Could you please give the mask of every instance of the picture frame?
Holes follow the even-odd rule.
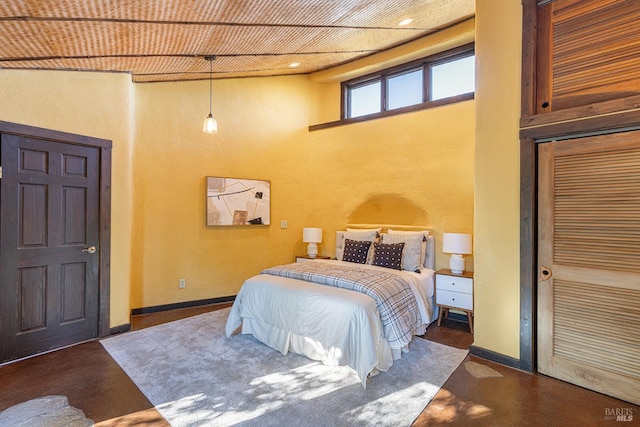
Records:
[[[206,226],[270,226],[270,180],[262,180],[246,179],[212,176],[207,176],[205,180],[206,200]]]

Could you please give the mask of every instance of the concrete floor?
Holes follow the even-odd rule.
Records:
[[[620,422],[606,420],[608,410],[619,408],[630,408],[634,420],[622,425],[640,425],[640,412],[637,406],[542,375],[526,373],[472,356],[467,357],[415,422],[415,426],[457,425],[464,426],[585,426],[616,425]],[[99,426],[169,426],[166,422],[96,340],[0,367],[0,411],[21,402],[46,395],[66,395],[71,405],[80,409]],[[446,319],[441,326],[431,325],[425,335],[427,339],[459,348],[468,348],[473,342],[473,335],[469,333],[467,323]],[[229,306],[217,305],[135,316],[131,326],[135,330]]]

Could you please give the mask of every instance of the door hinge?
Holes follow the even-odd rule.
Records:
[[[2,179],[2,168],[0,165],[0,179]]]

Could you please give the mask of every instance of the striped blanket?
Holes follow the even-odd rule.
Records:
[[[348,263],[342,264],[336,264],[314,261],[276,266],[263,270],[262,273],[302,280],[310,282],[352,290],[366,294],[375,300],[381,319],[386,340],[392,349],[400,349],[406,346],[412,339],[412,333],[420,323],[420,317],[415,295],[409,281],[414,279],[400,271],[375,269]]]

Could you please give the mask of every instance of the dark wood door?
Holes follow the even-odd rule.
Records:
[[[100,149],[20,136],[2,134],[1,139],[2,177],[1,181],[0,280],[0,362],[43,352],[98,337],[99,291],[99,157]]]

